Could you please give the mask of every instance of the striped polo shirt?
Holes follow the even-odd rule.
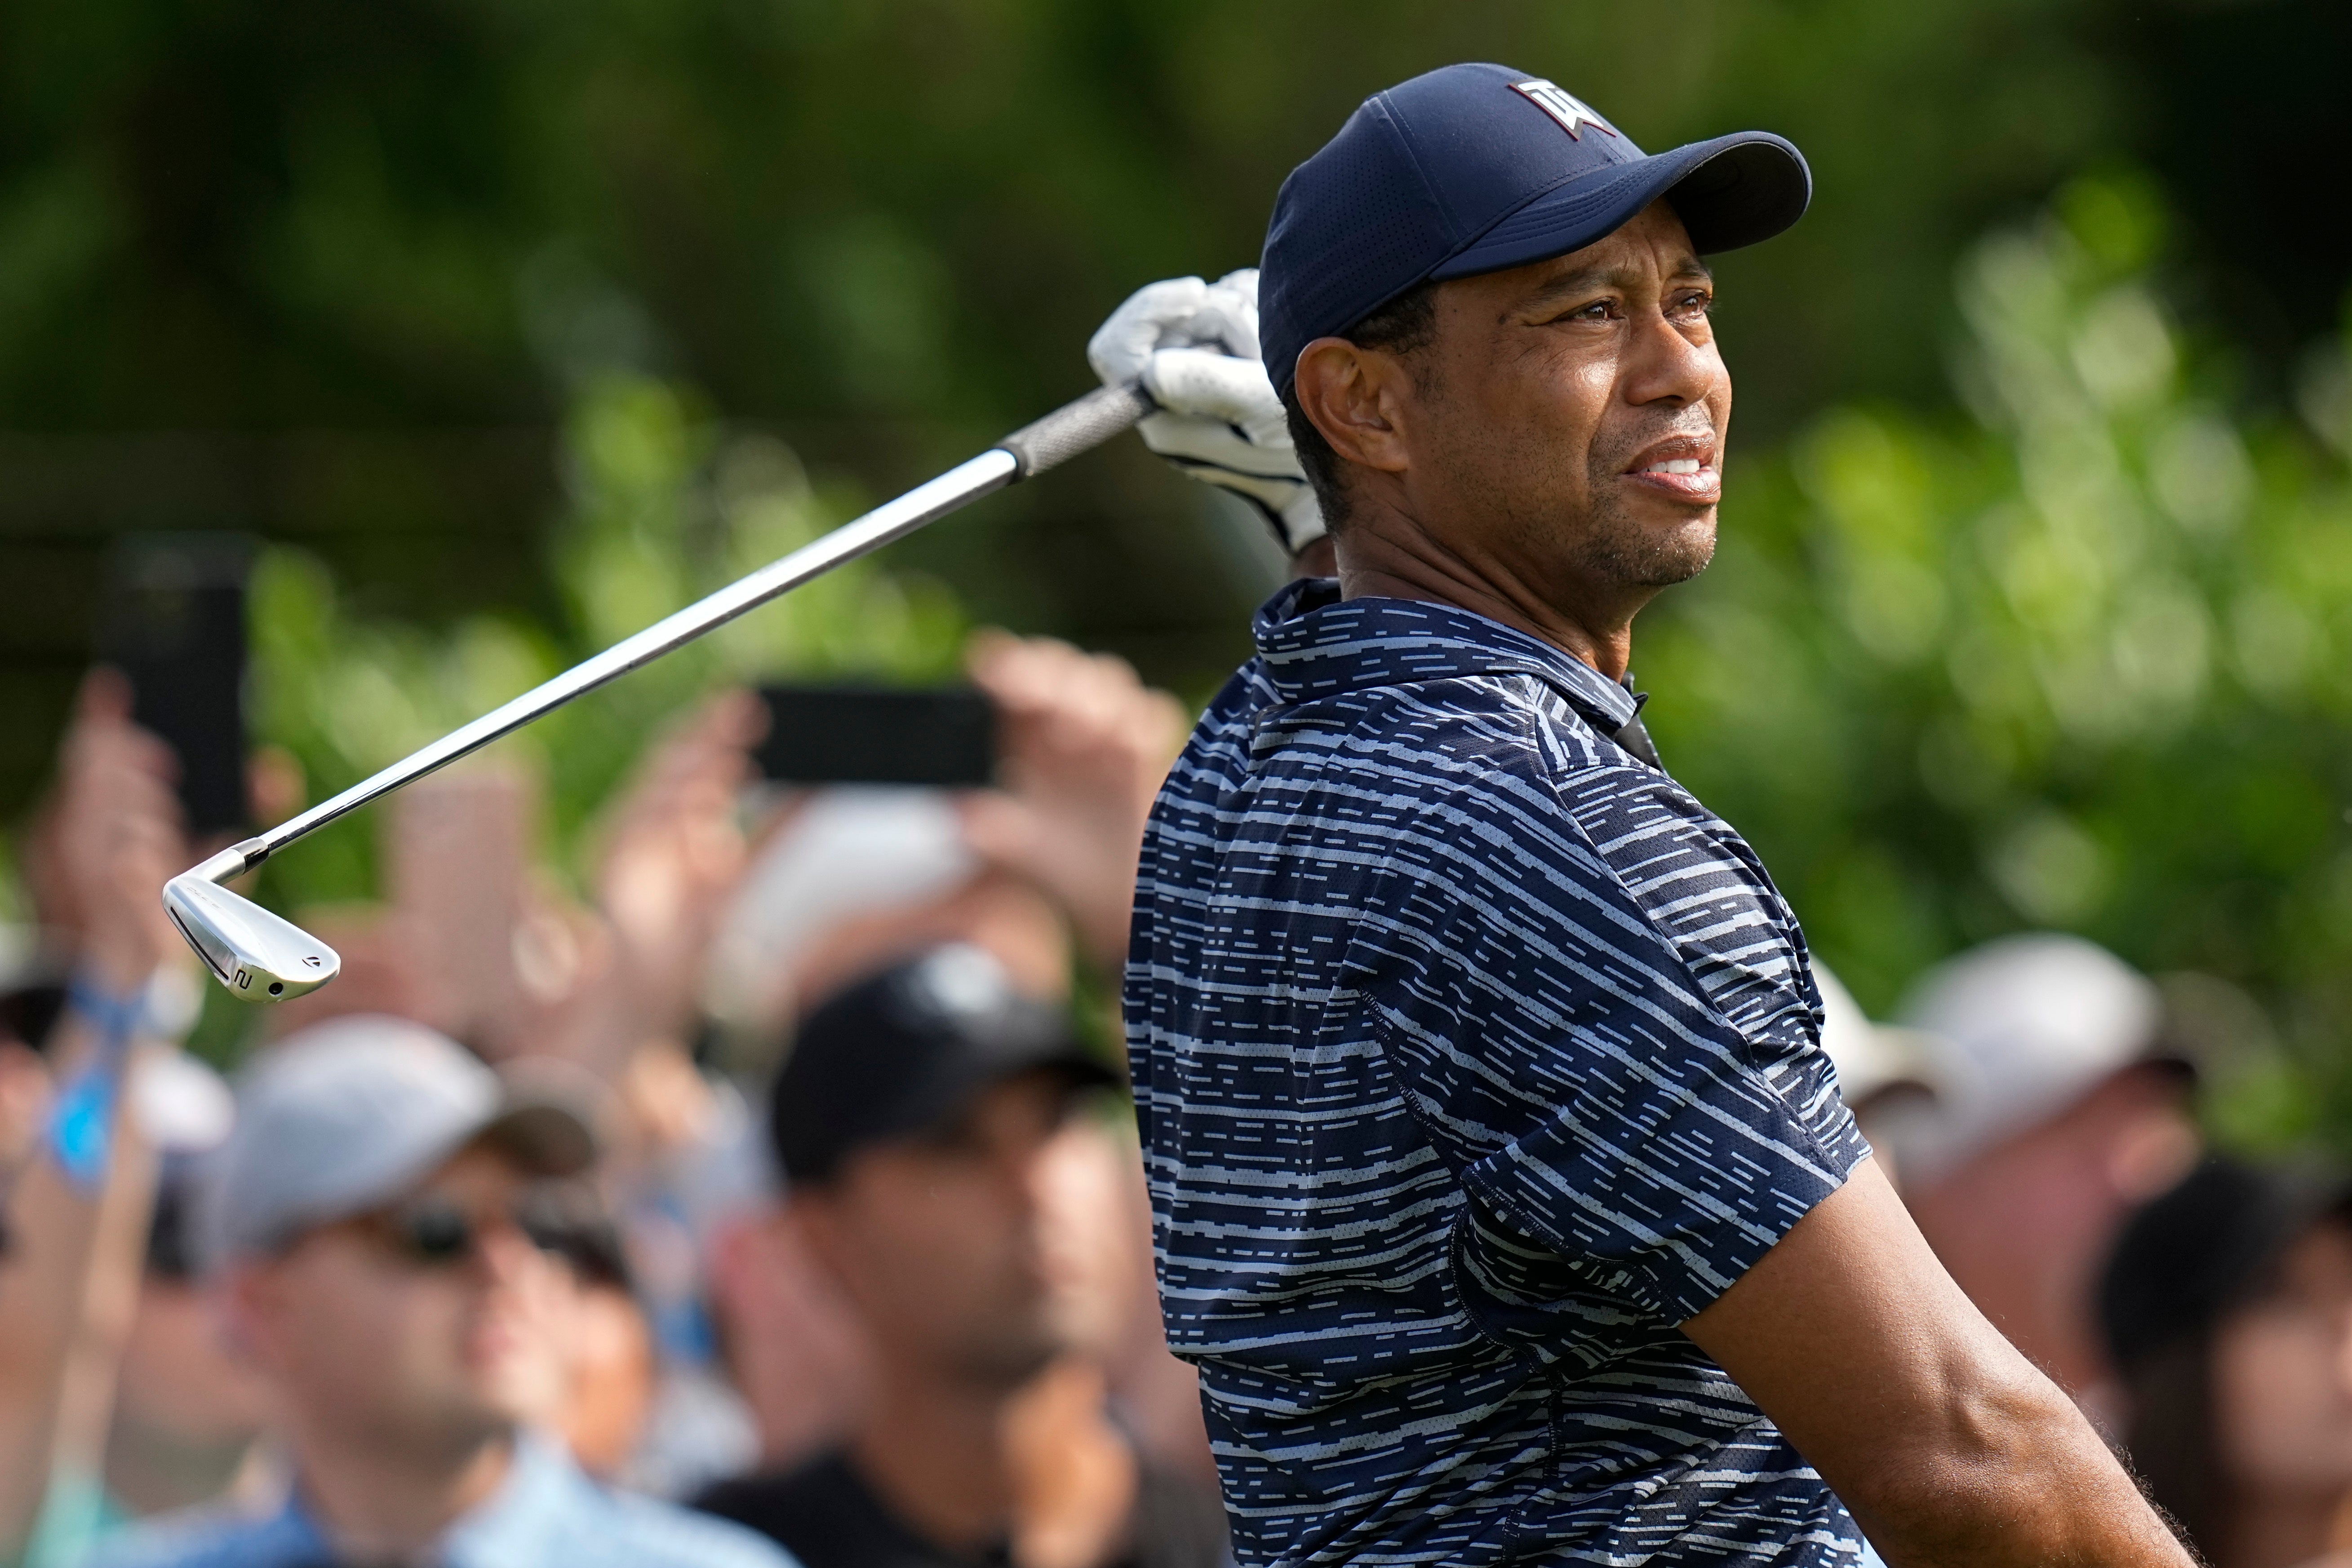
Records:
[[[1289,584],[1255,618],[1256,653],[1214,700],[1155,804],[1143,851],[1124,1006],[1169,1342],[1195,1365],[1243,1563],[1856,1563],[1860,1534],[1841,1504],[1748,1397],[1676,1328],[1714,1301],[1867,1154],[1819,1047],[1820,1008],[1800,929],[1748,844],[1669,779],[1608,739],[1634,716],[1632,697],[1580,661],[1477,614],[1431,602],[1339,598],[1329,580]]]

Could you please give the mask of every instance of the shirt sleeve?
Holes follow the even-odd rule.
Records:
[[[1399,1086],[1439,1154],[1486,1211],[1530,1245],[1561,1260],[1590,1286],[1673,1323],[1686,1321],[1713,1301],[1819,1201],[1838,1188],[1867,1150],[1835,1093],[1815,1037],[1781,1029],[1744,1035],[1717,1008],[1684,956],[1562,802],[1529,748],[1457,736],[1434,738],[1429,764],[1454,776],[1425,800],[1416,859],[1391,862],[1381,918],[1365,922],[1352,955]]]

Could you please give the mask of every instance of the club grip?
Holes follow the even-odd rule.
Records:
[[[1156,406],[1139,381],[1092,392],[1013,433],[996,444],[1014,457],[1018,469],[1017,477],[1024,479],[1055,466],[1130,428]]]

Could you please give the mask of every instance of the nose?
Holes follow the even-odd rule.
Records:
[[[1668,319],[1663,307],[1637,313],[1622,372],[1622,390],[1628,402],[1639,406],[1660,402],[1684,406],[1704,402],[1716,392],[1727,374],[1710,331],[1696,340]]]
[[[502,1285],[515,1282],[545,1262],[545,1254],[510,1217],[484,1219],[477,1232],[472,1253],[472,1264],[490,1283]]]

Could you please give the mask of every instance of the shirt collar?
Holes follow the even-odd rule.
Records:
[[[1252,632],[1265,676],[1285,702],[1298,702],[1377,685],[1490,674],[1528,674],[1547,683],[1605,733],[1614,733],[1634,718],[1638,703],[1627,690],[1562,650],[1474,612],[1433,601],[1371,597],[1342,601],[1336,579],[1303,579],[1286,585],[1255,613]]]
[[[492,1494],[456,1521],[442,1537],[436,1560],[456,1568],[547,1561],[550,1527],[579,1509],[584,1496],[593,1496],[593,1485],[562,1448],[541,1435],[518,1433],[509,1470]],[[274,1544],[282,1546],[280,1560],[331,1560],[330,1543],[301,1501],[298,1486],[270,1526]]]
[[[444,1556],[450,1568],[486,1568],[489,1565],[549,1561],[551,1531],[598,1498],[594,1489],[566,1451],[544,1436],[526,1431],[518,1435],[511,1469],[495,1493],[453,1525],[444,1541]]]

